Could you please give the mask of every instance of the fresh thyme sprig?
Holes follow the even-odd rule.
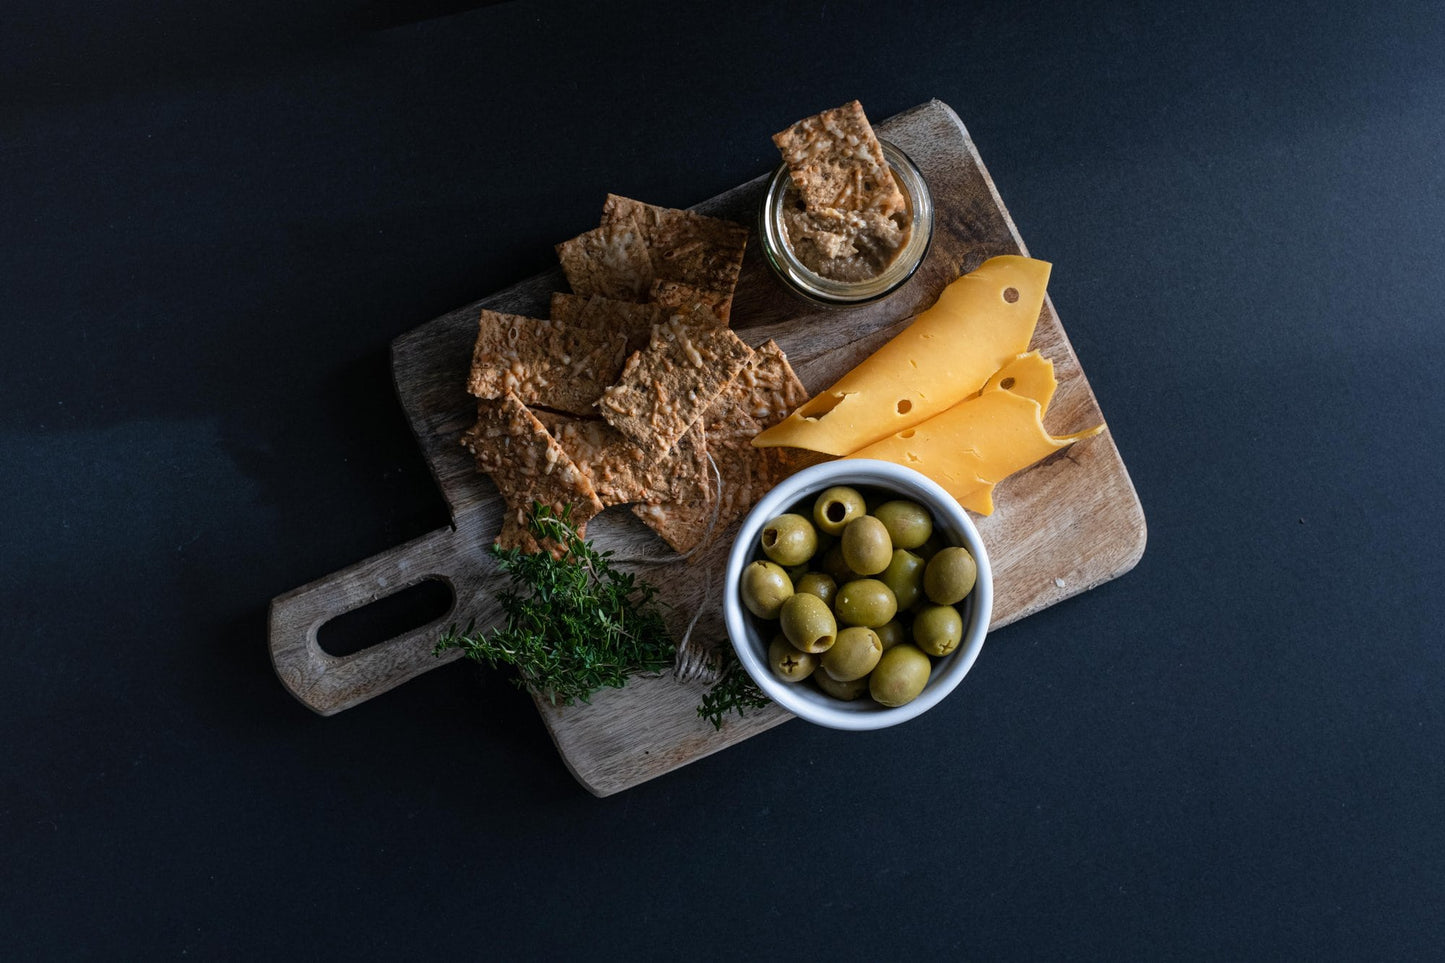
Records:
[[[729,647],[723,647],[721,651],[722,667],[720,677],[707,692],[697,710],[699,716],[712,723],[716,729],[720,729],[724,718],[730,712],[736,712],[740,718],[746,715],[746,710],[761,708],[770,704],[770,700],[760,689],[743,668],[734,651]]]
[[[512,586],[498,595],[507,622],[489,633],[473,634],[473,624],[459,634],[453,625],[436,644],[437,653],[459,647],[466,657],[495,668],[503,664],[516,669],[516,684],[541,694],[555,705],[589,701],[592,694],[605,687],[621,688],[632,674],[663,671],[673,663],[676,647],[668,635],[654,586],[610,565],[611,552],[600,552],[576,534],[566,509],[560,517],[547,507],[535,503],[528,519],[532,533],[542,544],[554,543],[561,548],[560,555],[491,546],[490,551]]]

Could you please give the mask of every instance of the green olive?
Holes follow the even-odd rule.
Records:
[[[776,619],[784,602],[794,594],[794,585],[783,568],[775,563],[760,559],[748,564],[743,570],[740,581],[740,592],[743,603],[754,615],[766,619]]]
[[[915,616],[912,626],[913,642],[926,653],[936,656],[944,656],[954,651],[962,638],[963,626],[961,615],[952,605],[923,605]]]
[[[884,650],[907,641],[907,631],[902,621],[896,618],[883,625],[875,627],[874,631],[878,634]]]
[[[839,535],[849,522],[865,513],[865,502],[860,492],[850,486],[834,486],[823,491],[814,502],[813,511],[813,519],[818,529],[828,534]]]
[[[921,505],[908,499],[894,499],[879,505],[873,513],[885,526],[895,548],[913,549],[923,545],[932,533],[933,523],[930,513]]]
[[[818,665],[818,657],[813,654],[800,651],[788,642],[782,634],[774,638],[769,647],[768,660],[775,676],[787,683],[799,682],[813,674]]]
[[[817,653],[825,651],[833,645],[837,634],[836,620],[827,603],[812,594],[794,594],[784,601],[780,610],[781,627],[789,642],[803,652]]]
[[[856,578],[860,575],[849,567],[843,557],[841,543],[836,543],[823,553],[819,560],[818,569],[834,578],[835,582],[840,584]]]
[[[928,561],[924,577],[924,589],[929,600],[937,604],[952,605],[964,599],[973,589],[977,576],[977,565],[972,555],[964,548],[955,546],[941,549]]]
[[[772,519],[763,527],[760,538],[762,548],[771,560],[785,566],[800,565],[811,559],[817,549],[817,535],[812,523],[801,515],[794,513],[785,513]]]
[[[867,676],[854,680],[843,682],[834,679],[825,671],[813,673],[812,678],[820,690],[830,696],[845,701],[855,701],[869,691],[869,680]]]
[[[923,581],[926,562],[920,556],[906,549],[897,549],[893,552],[889,565],[878,577],[893,591],[900,611],[911,608],[923,594]]]
[[[846,625],[874,627],[882,625],[894,619],[898,609],[896,598],[886,584],[877,579],[866,578],[852,580],[839,586],[833,605],[838,619]]]
[[[838,584],[834,577],[824,572],[816,571],[809,571],[795,582],[795,592],[806,593],[816,595],[826,603],[832,605],[837,592]]]
[[[870,693],[875,701],[887,707],[901,706],[910,702],[920,694],[928,682],[932,667],[931,660],[921,649],[909,644],[903,644],[886,650],[874,670],[868,677]],[[827,673],[817,673],[821,677]]]
[[[876,665],[884,650],[879,636],[870,627],[854,626],[839,630],[835,644],[819,659],[824,672],[839,681],[852,681],[866,676]]]
[[[877,517],[864,515],[850,521],[844,529],[840,543],[844,561],[852,570],[862,575],[875,575],[885,570],[892,558],[893,546],[886,527]]]

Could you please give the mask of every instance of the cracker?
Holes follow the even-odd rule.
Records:
[[[539,411],[534,414],[589,479],[603,505],[610,505],[649,501],[672,502],[693,499],[704,486],[709,472],[704,436],[700,425],[686,432],[675,447],[660,459],[650,461],[645,452],[604,421]]]
[[[577,323],[601,329],[621,332],[626,340],[626,350],[628,354],[646,347],[650,340],[652,328],[669,316],[667,308],[658,304],[640,304],[593,295],[587,302],[577,319]]]
[[[652,261],[644,235],[636,221],[629,217],[618,217],[556,246],[557,253],[563,271],[573,292],[580,295],[600,295],[621,300],[640,301],[646,297],[654,275]]]
[[[671,282],[685,286],[712,306],[722,319],[726,319],[743,260],[748,233],[746,228],[736,223],[687,210],[659,207],[609,193],[604,206],[602,224],[635,224],[641,232],[651,259],[653,278],[649,285],[656,281]]]
[[[630,355],[616,384],[604,390],[597,404],[603,418],[656,460],[666,453],[707,409],[753,354],[737,336],[705,308],[695,307],[685,313],[675,314],[653,328],[648,348]]]
[[[539,405],[581,414],[589,413],[604,389],[615,380],[626,355],[626,333],[609,328],[567,323],[554,319],[537,319],[485,310],[481,312],[467,391],[480,398],[496,399],[511,391],[526,405]]]
[[[750,362],[722,392],[704,417],[707,442],[722,475],[722,496],[717,527],[722,528],[747,510],[772,487],[799,467],[794,458],[778,455],[768,449],[757,449],[750,443],[758,433],[782,420],[795,408],[807,400],[808,395],[779,347],[771,340],[756,349]]]
[[[666,211],[648,240],[655,279],[682,283],[720,298],[730,298],[739,277],[747,239],[747,230],[740,225],[688,211]]]
[[[731,290],[724,292],[710,291],[682,282],[659,279],[653,281],[649,294],[649,301],[660,306],[677,309],[685,309],[697,304],[701,304],[709,308],[717,317],[725,323],[729,322],[733,295]]]
[[[772,137],[809,210],[875,211],[887,216],[903,211],[907,203],[897,186],[879,143],[859,103],[855,101],[801,120]]]
[[[503,547],[522,547],[531,552],[544,548],[557,554],[559,545],[539,545],[528,530],[527,515],[535,501],[548,507],[559,516],[570,509],[570,519],[580,538],[585,532],[586,523],[604,507],[590,481],[530,410],[512,392],[506,392],[501,398],[479,400],[477,422],[463,434],[461,442],[474,456],[479,470],[491,476],[506,505],[501,532],[496,542]]]
[[[678,552],[687,554],[719,537],[769,489],[808,462],[820,460],[814,453],[782,448],[756,449],[750,443],[755,434],[780,420],[809,397],[778,346],[770,340],[755,350],[753,358],[712,404],[702,420],[708,449],[718,477],[709,479],[707,497],[689,502],[651,502],[633,507],[634,513],[663,537]]]
[[[562,292],[554,292],[551,297],[549,312],[549,318],[567,324],[573,324],[577,323],[591,296]]]
[[[718,501],[710,479],[707,490],[699,499],[684,503],[670,503],[648,502],[633,505],[631,510],[642,522],[652,529],[678,554],[687,556],[711,541],[717,527],[715,506]]]

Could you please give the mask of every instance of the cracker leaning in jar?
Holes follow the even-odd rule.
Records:
[[[849,282],[863,281],[882,275],[907,243],[912,225],[911,211],[858,100],[799,121],[773,137],[793,179],[783,199],[783,228],[795,256],[811,271],[827,279]]]

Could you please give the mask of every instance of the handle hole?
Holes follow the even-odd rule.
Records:
[[[421,627],[445,615],[453,606],[454,596],[450,586],[440,578],[428,578],[397,592],[335,617],[322,625],[317,632],[317,644],[327,654],[337,657],[348,656]]]

